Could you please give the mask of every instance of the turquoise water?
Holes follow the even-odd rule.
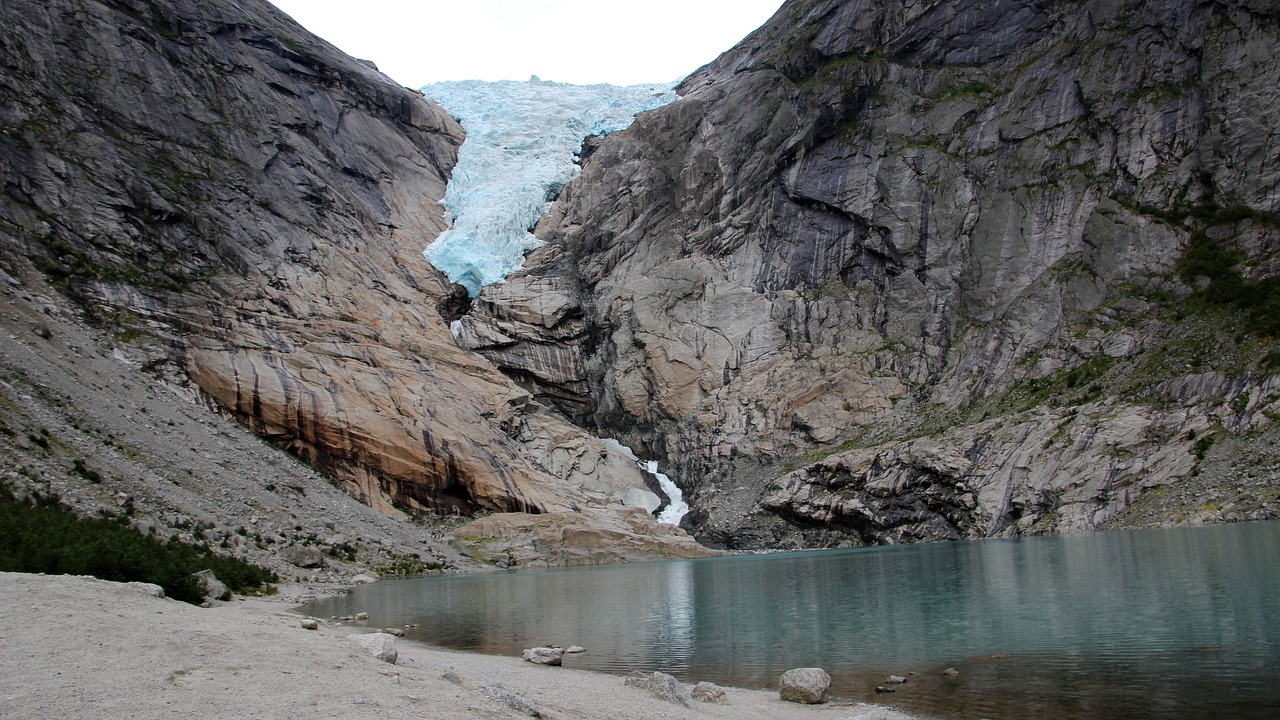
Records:
[[[738,686],[774,687],[780,674],[793,666],[822,666],[833,676],[833,693],[948,718],[1280,718],[1280,522],[798,553],[548,571],[384,581],[306,608],[319,617],[369,612],[371,626],[418,624],[407,637],[447,647],[510,656],[538,644],[583,645],[589,653],[566,657],[566,666],[613,672],[663,670],[690,682],[705,680]],[[891,696],[874,693],[888,674],[914,675]],[[960,672],[951,678],[941,672],[950,666]]]

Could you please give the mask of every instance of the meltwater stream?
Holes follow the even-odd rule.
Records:
[[[513,656],[536,644],[583,645],[588,653],[566,658],[566,666],[613,672],[666,670],[688,682],[706,680],[735,686],[774,687],[780,674],[793,666],[826,667],[840,696],[898,705],[914,712],[946,718],[1280,718],[1280,523],[1263,523],[739,557],[564,570],[382,581],[304,608],[319,617],[369,612],[371,627],[421,625],[406,632],[409,638],[458,649]],[[914,675],[892,695],[878,696],[873,690],[890,674]]]

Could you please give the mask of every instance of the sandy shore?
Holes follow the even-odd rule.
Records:
[[[234,601],[208,609],[150,596],[139,587],[79,577],[0,573],[0,718],[171,718],[184,716],[278,718],[515,718],[527,716],[484,693],[484,688],[498,684],[535,706],[543,717],[624,720],[699,718],[761,718],[821,720],[910,720],[904,715],[881,707],[835,702],[815,707],[783,703],[773,691],[728,689],[729,705],[694,704],[690,709],[661,700],[613,675],[532,665],[519,659],[452,652],[398,640],[399,660],[395,666],[375,659],[345,637],[359,629],[322,624],[320,631],[305,630],[287,605],[258,600]]]

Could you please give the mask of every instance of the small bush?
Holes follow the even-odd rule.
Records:
[[[0,571],[54,574],[90,575],[106,580],[125,582],[139,581],[161,585],[169,597],[192,603],[202,602],[202,592],[191,575],[207,568],[234,592],[271,592],[263,585],[278,581],[274,572],[239,559],[215,555],[207,548],[140,534],[119,517],[82,518],[59,506],[57,496],[36,496],[30,500],[18,500],[8,488],[0,488]]]

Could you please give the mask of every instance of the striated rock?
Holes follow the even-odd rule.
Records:
[[[398,658],[398,652],[395,646],[395,637],[387,633],[377,633],[348,635],[348,639],[358,645],[377,659],[394,665]]]
[[[806,704],[818,704],[825,703],[831,682],[829,675],[823,670],[819,668],[797,668],[785,672],[781,677],[779,683],[780,698],[784,701]]]
[[[464,133],[448,112],[308,33],[264,0],[15,1],[0,9],[5,32],[0,88],[13,101],[0,110],[0,160],[8,191],[0,197],[0,262],[19,278],[32,266],[46,275],[155,374],[328,473],[361,501],[390,515],[429,512],[565,512],[586,503],[582,487],[622,497],[645,489],[644,478],[611,449],[558,417],[478,355],[459,348],[439,310],[454,301],[455,288],[422,258],[421,250],[447,226],[440,203]],[[521,318],[555,323],[570,319],[550,303],[535,299]]]
[[[539,647],[524,649],[522,656],[523,659],[534,664],[554,666],[560,666],[562,663],[564,652],[563,648]]]
[[[1179,379],[1203,373],[1193,364],[1170,364],[1188,345],[1221,348],[1262,321],[1239,309],[1228,331],[1179,321],[1177,303],[1208,282],[1178,273],[1186,248],[1209,237],[1247,260],[1237,270],[1256,281],[1279,272],[1280,159],[1259,149],[1279,133],[1280,69],[1275,19],[1248,2],[1096,1],[1052,7],[1026,0],[851,3],[834,0],[792,0],[764,27],[681,83],[681,101],[640,116],[631,128],[585,144],[580,178],[567,185],[535,233],[549,244],[528,256],[524,271],[501,289],[485,289],[463,324],[468,342],[543,399],[653,456],[689,495],[695,535],[731,547],[835,545],[983,536],[991,533],[1088,529],[1119,515],[1154,487],[1186,481],[1190,468],[1177,441],[1166,454],[1128,437],[1153,395],[1195,393],[1186,418],[1161,417],[1151,428],[1212,424],[1225,397],[1196,391]],[[1061,446],[1039,449],[1054,433],[1024,426],[1027,403],[1068,423],[1069,408],[1098,408],[1088,430],[1120,440],[1119,456],[1064,458]],[[888,467],[848,468],[825,480],[822,462],[853,447]],[[902,438],[929,438],[967,474],[933,466]],[[1235,382],[1257,366],[1257,355],[1242,349]],[[995,417],[1028,432],[1020,448]]]

